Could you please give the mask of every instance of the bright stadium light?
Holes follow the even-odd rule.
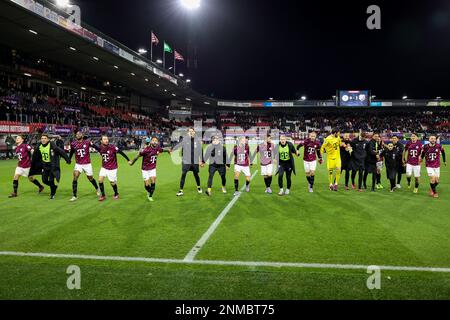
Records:
[[[303,101],[307,100],[307,97],[306,96],[302,96],[301,99]]]
[[[191,79],[186,79],[186,83],[191,83]]]
[[[70,4],[69,5],[69,0],[56,0],[56,4],[58,7],[65,8],[69,6]]]
[[[146,54],[147,52],[147,50],[143,48],[139,48],[138,51],[139,54]]]
[[[180,72],[179,77],[184,77],[184,75],[185,74],[181,73]]]
[[[407,97],[406,95],[402,97],[403,100],[407,100],[408,99],[408,95]]]
[[[159,64],[163,64],[163,61],[161,59],[157,59],[156,62]]]
[[[201,2],[201,0],[180,0],[181,3],[186,9],[193,10],[200,8]]]

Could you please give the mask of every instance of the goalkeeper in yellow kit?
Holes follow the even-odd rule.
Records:
[[[328,136],[324,141],[321,148],[321,153],[326,152],[327,156],[327,163],[330,191],[338,191],[338,184],[340,179],[341,171],[341,165],[340,148],[343,144],[340,137],[340,133],[338,129],[333,129],[331,135]]]

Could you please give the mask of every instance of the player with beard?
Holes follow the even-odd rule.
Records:
[[[233,152],[234,158],[234,179],[235,191],[234,196],[239,195],[239,181],[240,173],[244,173],[246,180],[246,192],[250,192],[250,183],[251,179],[250,166],[250,148],[248,144],[248,141],[246,137],[241,137],[238,144],[234,148]]]
[[[264,142],[257,147],[257,151],[260,155],[261,169],[261,174],[264,178],[266,188],[265,193],[272,194],[271,186],[273,173],[273,154],[276,146],[272,143],[271,136],[267,135]]]
[[[142,178],[143,176],[145,190],[147,191],[147,197],[148,201],[153,202],[153,195],[155,191],[156,185],[157,169],[157,160],[159,155],[165,151],[160,147],[159,139],[156,137],[151,138],[147,138],[145,141],[146,145],[133,160],[128,162],[130,166],[134,165],[141,156],[142,158]]]
[[[93,170],[90,157],[90,149],[94,144],[90,141],[85,139],[83,134],[80,130],[76,134],[76,139],[71,143],[70,148],[70,153],[69,157],[71,160],[74,153],[76,162],[75,167],[73,173],[73,180],[72,187],[73,195],[70,201],[73,202],[77,200],[78,182],[79,176],[84,172],[96,191],[98,196],[100,196],[100,190],[98,185],[96,181],[93,176]]]
[[[350,165],[352,170],[351,178],[353,190],[356,188],[356,183],[355,181],[357,173],[358,175],[358,191],[363,193],[363,180],[365,172],[365,162],[367,155],[366,146],[368,142],[366,141],[364,132],[360,132],[357,138],[353,139],[353,140],[350,144],[352,149]]]
[[[351,159],[352,149],[351,145],[350,134],[348,133],[344,133],[343,137],[342,144],[340,147],[340,155],[342,163],[341,168],[341,175],[345,170],[345,190],[349,191],[349,185],[351,166],[351,162],[350,164]]]
[[[320,151],[320,147],[321,147],[320,143],[317,139],[317,132],[309,132],[309,138],[302,143],[297,146],[298,152],[304,146],[304,155],[303,157],[305,173],[306,173],[306,178],[308,182],[308,189],[310,193],[313,193],[313,189],[315,180],[315,174],[317,166],[317,160],[318,158],[321,165],[323,161],[321,152]]]
[[[295,175],[295,164],[294,155],[298,156],[299,152],[297,151],[292,143],[287,141],[287,137],[283,134],[280,138],[280,142],[278,146],[278,175],[278,182],[280,190],[278,196],[289,195],[290,193],[292,183],[291,178],[293,172]],[[285,192],[283,186],[283,177],[286,172],[286,178],[287,184]]]
[[[397,182],[396,187],[397,189],[401,189],[401,184],[402,176],[405,172],[405,167],[403,164],[403,156],[404,148],[403,144],[399,142],[399,137],[397,136],[393,136],[392,138],[392,142],[395,150],[397,154],[398,167],[397,176]]]
[[[102,136],[101,141],[101,145],[93,147],[100,153],[102,160],[102,167],[99,174],[99,185],[101,193],[99,200],[101,202],[106,200],[106,196],[105,192],[104,183],[105,178],[109,178],[108,179],[114,191],[114,198],[116,201],[119,197],[117,182],[117,174],[118,170],[117,153],[124,157],[127,161],[131,161],[128,157],[124,152],[114,145],[109,143],[109,138],[106,136]]]
[[[33,177],[29,175],[31,166],[32,152],[32,147],[27,144],[25,144],[22,136],[19,134],[16,138],[16,144],[17,146],[15,150],[16,155],[18,159],[18,164],[16,168],[14,177],[13,182],[13,193],[8,198],[16,198],[18,195],[19,178],[22,177],[28,178],[30,182],[36,185],[39,189],[40,194],[45,188]]]
[[[441,145],[437,143],[437,136],[433,134],[429,136],[429,143],[423,147],[423,151],[421,155],[421,159],[425,158],[425,161],[428,175],[430,179],[430,196],[438,199],[437,187],[439,183],[440,175],[440,168],[441,164],[440,160],[441,154],[443,161],[444,165],[447,166],[445,150]]]
[[[211,197],[212,193],[212,189],[213,179],[216,172],[218,172],[221,178],[222,184],[222,193],[226,194],[226,172],[230,167],[227,160],[227,151],[225,146],[222,142],[218,136],[213,136],[211,145],[206,149],[204,161],[209,163],[209,175],[207,188],[206,195]]]
[[[421,170],[421,156],[423,149],[423,145],[418,139],[417,134],[413,133],[411,136],[411,140],[406,144],[404,152],[404,163],[406,163],[406,175],[408,184],[408,188],[411,188],[411,179],[413,175],[415,179],[415,184],[414,191],[417,195],[420,182]]]
[[[204,158],[203,151],[202,142],[201,138],[197,137],[196,130],[192,127],[188,129],[187,136],[183,137],[181,142],[176,145],[171,151],[172,152],[181,149],[182,159],[182,174],[180,179],[179,190],[176,196],[180,197],[184,196],[184,188],[186,177],[188,172],[192,172],[194,176],[197,186],[197,192],[200,194],[204,193],[201,187],[200,175],[199,177],[200,167],[204,168]]]

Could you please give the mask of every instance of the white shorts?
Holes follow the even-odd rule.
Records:
[[[376,166],[377,170],[381,170],[383,167],[383,161],[378,161],[376,164]]]
[[[415,166],[408,164],[406,166],[406,175],[410,177],[410,176],[414,175],[415,178],[419,178],[421,174],[421,166],[419,165]]]
[[[316,159],[315,161],[310,161],[312,162],[306,161],[304,161],[304,168],[306,173],[313,172],[311,171],[316,171],[317,163]]]
[[[150,178],[156,177],[156,169],[152,169],[154,170],[146,170],[148,171],[142,170],[142,176],[144,181],[150,180]]]
[[[249,166],[245,166],[235,165],[234,170],[234,172],[241,173],[243,173],[246,177],[250,177],[251,176],[250,172],[250,168]]]
[[[79,164],[75,164],[74,172],[75,171],[81,173],[79,174],[84,173],[88,176],[92,177],[93,175],[93,171],[92,164],[81,165]]]
[[[273,174],[273,164],[269,164],[267,165],[261,165],[261,175],[264,176],[272,176]]]
[[[438,177],[439,179],[440,175],[440,168],[433,168],[427,167],[427,172],[429,177]]]
[[[117,182],[117,169],[113,170],[109,170],[102,168],[101,169],[99,175],[101,177],[107,177],[110,182]]]
[[[25,168],[17,167],[15,171],[15,175],[24,177],[28,177],[29,176],[30,168]]]

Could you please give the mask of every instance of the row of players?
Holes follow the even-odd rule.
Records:
[[[106,199],[104,180],[108,179],[114,191],[114,200],[119,198],[117,183],[117,154],[123,156],[131,167],[142,156],[142,173],[149,202],[153,200],[156,184],[156,171],[158,155],[165,151],[170,153],[181,148],[183,159],[179,196],[185,195],[183,190],[187,173],[192,171],[197,184],[197,191],[203,194],[199,174],[200,168],[209,162],[209,176],[206,194],[211,197],[214,174],[218,172],[222,181],[222,190],[226,194],[226,170],[230,168],[231,161],[234,156],[234,177],[235,195],[239,195],[239,178],[242,173],[246,178],[245,190],[249,193],[251,177],[250,168],[256,156],[260,154],[261,171],[266,187],[266,193],[271,194],[272,177],[274,173],[274,164],[277,168],[279,195],[289,195],[292,183],[292,173],[296,174],[294,156],[300,156],[300,149],[304,147],[303,158],[309,192],[313,192],[317,162],[323,163],[322,155],[326,152],[330,191],[337,191],[341,173],[345,170],[345,186],[348,191],[351,172],[352,188],[361,192],[367,188],[367,176],[372,173],[372,191],[381,188],[381,170],[385,161],[391,192],[400,187],[401,177],[405,170],[409,188],[411,181],[415,177],[414,193],[418,193],[421,164],[424,158],[430,180],[430,195],[437,198],[437,187],[440,176],[440,161],[441,155],[446,166],[445,151],[436,141],[436,136],[430,135],[428,144],[423,146],[416,135],[412,134],[411,139],[404,148],[396,136],[384,146],[379,134],[374,134],[368,142],[362,133],[351,141],[348,133],[341,138],[338,130],[334,130],[321,145],[315,132],[311,132],[308,139],[296,147],[282,135],[278,145],[273,144],[269,135],[264,142],[257,147],[256,151],[252,154],[246,137],[241,137],[233,150],[232,159],[228,158],[226,147],[219,137],[213,137],[211,145],[203,152],[202,141],[197,137],[194,128],[189,128],[188,137],[172,149],[163,151],[157,137],[146,139],[146,145],[132,161],[116,146],[110,144],[107,136],[103,136],[99,146],[84,138],[81,132],[76,132],[76,139],[71,142],[70,155],[50,141],[48,135],[43,134],[39,145],[33,150],[30,145],[25,144],[22,135],[16,138],[16,154],[19,160],[15,173],[11,198],[18,196],[19,177],[28,177],[42,192],[44,188],[34,176],[41,175],[43,183],[50,187],[50,198],[54,199],[60,177],[60,160],[61,156],[69,165],[74,154],[76,163],[73,174],[73,196],[70,201],[77,201],[78,177],[84,172],[95,189],[101,202]],[[91,146],[101,155],[102,163],[98,183],[94,178],[90,155]],[[359,175],[357,188],[355,181],[357,173]],[[284,189],[284,176],[286,176],[286,189]]]

